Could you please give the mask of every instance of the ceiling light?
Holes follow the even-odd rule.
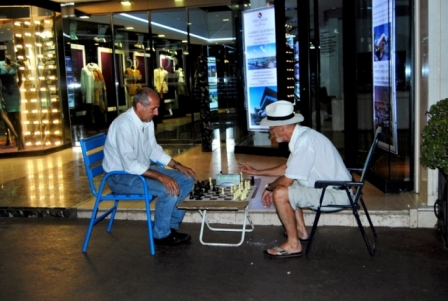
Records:
[[[129,6],[133,4],[129,1],[121,1],[121,4],[125,6]]]
[[[131,26],[128,27],[125,27],[126,30],[132,30],[135,28]]]
[[[236,39],[233,37],[227,37],[214,39],[210,39],[194,34],[190,33],[189,36],[197,38],[206,41],[210,43],[220,41],[227,41],[231,40],[232,41]],[[187,36],[189,34],[185,31],[181,30],[171,27],[152,21],[151,20],[151,25],[169,30],[170,31],[176,32]],[[142,22],[148,24],[149,22],[148,20],[141,18],[125,13],[120,13],[122,16]],[[186,23],[190,25],[192,24],[190,23]]]

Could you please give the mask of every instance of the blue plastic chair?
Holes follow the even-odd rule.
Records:
[[[82,251],[86,252],[89,242],[92,230],[95,225],[110,215],[110,218],[107,229],[107,233],[111,231],[112,226],[117,209],[119,201],[145,201],[147,217],[147,223],[151,255],[155,255],[155,250],[153,238],[150,204],[156,197],[148,193],[148,187],[144,177],[139,175],[138,176],[143,183],[145,194],[124,194],[104,193],[107,178],[113,175],[124,174],[129,174],[121,171],[116,171],[105,173],[102,164],[104,156],[104,148],[106,136],[103,132],[94,136],[82,139],[80,141],[84,163],[91,191],[96,198],[89,225],[87,231]],[[100,216],[97,216],[100,203],[104,201],[114,201],[114,205]],[[162,167],[161,163],[155,163]]]
[[[306,255],[309,252],[317,227],[321,213],[328,213],[340,211],[344,209],[351,209],[360,230],[368,251],[371,256],[374,256],[376,249],[375,243],[376,245],[377,234],[374,226],[372,222],[366,206],[362,197],[362,192],[368,171],[369,171],[372,158],[378,143],[379,137],[382,131],[382,127],[378,127],[375,134],[374,140],[367,155],[363,168],[348,168],[349,172],[354,173],[360,173],[360,179],[357,181],[315,181],[315,188],[322,188],[319,206],[311,208],[316,214],[310,234],[306,250]],[[348,205],[336,205],[332,204],[324,205],[323,201],[326,190],[336,186],[346,191],[348,199]],[[373,235],[373,241],[371,244],[360,218],[358,211],[361,204]]]

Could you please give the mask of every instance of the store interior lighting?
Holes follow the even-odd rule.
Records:
[[[234,37],[222,38],[209,39],[195,34],[190,33],[190,36],[200,39],[209,43],[219,42],[220,41],[234,41],[235,39]],[[151,21],[151,25],[161,28],[187,36],[189,34],[185,31],[181,30],[168,26],[155,22]],[[149,21],[142,18],[130,15],[126,13],[122,13],[119,15],[148,24],[150,22]]]

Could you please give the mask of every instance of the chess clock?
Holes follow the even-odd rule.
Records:
[[[240,184],[241,178],[242,177],[238,174],[217,174],[216,177],[216,185],[219,186],[232,186]]]

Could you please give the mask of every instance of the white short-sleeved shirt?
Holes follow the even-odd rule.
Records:
[[[330,140],[322,134],[308,127],[297,125],[293,132],[289,145],[290,155],[287,161],[287,167],[285,173],[285,177],[297,180],[289,189],[290,201],[293,208],[298,207],[312,207],[318,204],[321,189],[314,189],[315,182],[319,180],[331,180],[350,181],[352,177],[345,165],[339,153]],[[342,190],[329,189],[324,200],[331,203],[348,203],[346,192]],[[310,196],[311,191],[313,192]]]
[[[322,134],[308,127],[297,125],[293,132],[291,140],[289,144],[290,155],[287,162],[287,168],[285,172],[285,176],[292,179],[296,179],[302,186],[314,187],[315,180],[337,180],[346,181],[351,180],[351,176],[346,167],[339,153],[330,140]]]

